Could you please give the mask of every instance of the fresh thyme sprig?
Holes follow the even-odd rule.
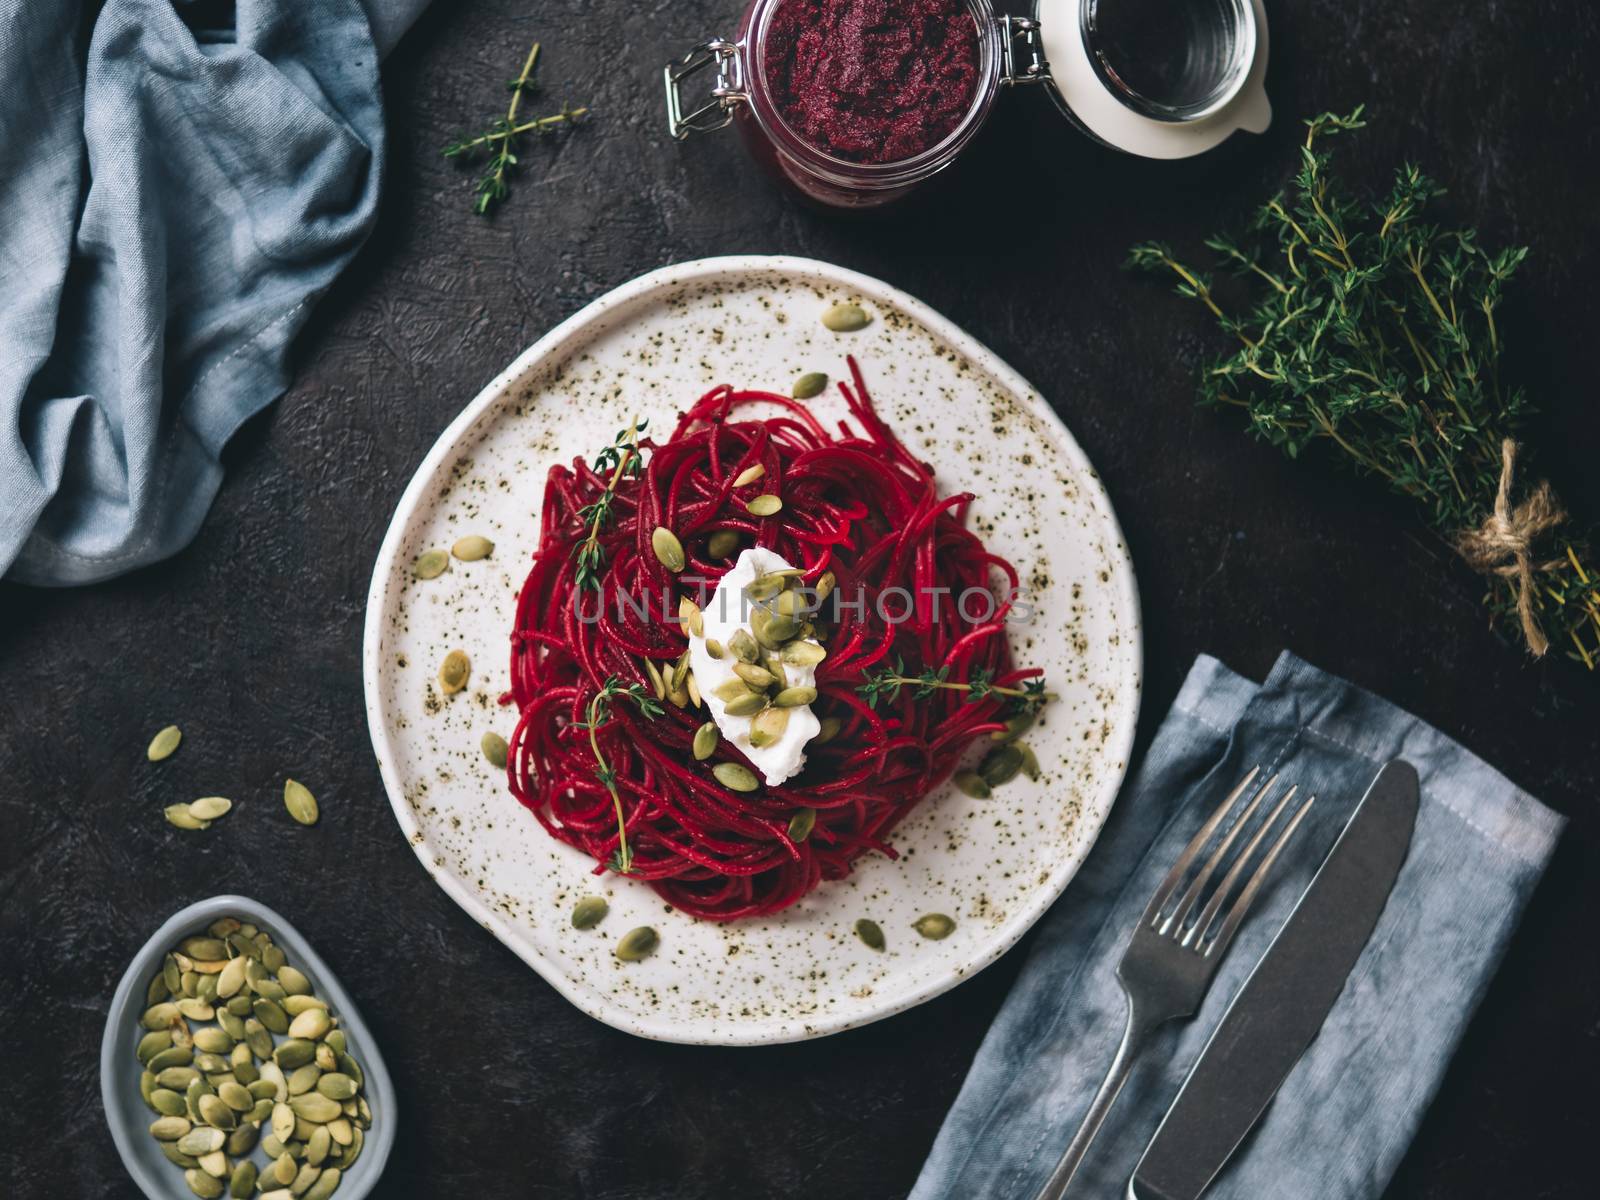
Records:
[[[966,681],[953,681],[948,678],[950,667],[928,668],[917,675],[907,675],[903,657],[897,656],[894,667],[866,673],[863,682],[855,689],[866,701],[870,709],[876,709],[880,701],[893,703],[903,687],[914,687],[913,699],[925,699],[941,689],[965,692],[964,703],[975,703],[993,696],[1006,696],[1010,701],[1010,707],[1017,711],[1035,712],[1047,701],[1055,698],[1040,678],[1024,681],[1021,688],[994,685],[992,672],[984,668],[973,670]]]
[[[573,124],[590,110],[584,107],[574,108],[564,103],[559,112],[519,123],[517,118],[523,94],[533,88],[533,73],[541,52],[541,44],[534,42],[519,76],[507,84],[511,97],[506,115],[497,119],[483,132],[475,136],[462,136],[444,147],[442,153],[446,158],[474,158],[487,155],[487,166],[476,184],[475,211],[485,216],[509,195],[509,178],[520,165],[516,150],[519,137],[526,135],[545,136],[561,126]]]
[[[609,676],[587,706],[586,721],[578,726],[587,731],[592,751],[596,761],[596,774],[612,798],[618,825],[619,846],[610,864],[620,874],[630,874],[632,869],[632,855],[627,841],[624,812],[614,773],[599,745],[598,732],[611,718],[614,699],[621,698],[631,700],[645,718],[654,719],[664,712],[663,706],[639,683],[624,683],[617,675]]]
[[[635,417],[627,429],[619,431],[613,443],[601,451],[595,460],[594,469],[597,474],[611,472],[606,488],[597,500],[580,508],[578,516],[588,530],[585,540],[574,549],[577,585],[580,590],[600,588],[600,574],[605,562],[605,549],[599,540],[602,529],[608,520],[617,488],[623,479],[637,477],[642,464],[636,439],[646,430],[648,421]]]
[[[1240,275],[1250,299],[1233,312],[1214,290],[1211,276],[1157,241],[1133,247],[1128,265],[1177,277],[1177,292],[1204,305],[1239,347],[1201,370],[1198,402],[1241,409],[1250,432],[1294,457],[1317,443],[1331,444],[1354,466],[1421,504],[1431,527],[1490,581],[1485,603],[1503,627],[1520,635],[1537,655],[1553,640],[1592,669],[1600,662],[1600,574],[1585,565],[1589,547],[1562,526],[1563,515],[1546,485],[1519,488],[1521,501],[1512,499],[1514,462],[1522,475],[1530,456],[1514,440],[1531,408],[1521,390],[1501,386],[1501,333],[1495,320],[1505,285],[1526,256],[1525,248],[1488,251],[1472,229],[1447,229],[1426,220],[1428,206],[1443,190],[1412,165],[1399,169],[1389,193],[1374,204],[1356,199],[1332,177],[1323,138],[1363,127],[1361,108],[1348,115],[1324,114],[1310,120],[1293,185],[1258,208],[1249,238],[1212,237],[1204,243],[1218,256],[1216,265]]]

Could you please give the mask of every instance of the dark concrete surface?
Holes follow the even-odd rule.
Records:
[[[237,888],[289,913],[340,973],[381,1039],[404,1103],[400,1140],[379,1195],[455,1198],[883,1198],[904,1195],[1023,954],[912,1013],[822,1042],[763,1050],[707,1050],[641,1042],[584,1018],[431,885],[389,815],[365,731],[359,651],[364,593],[381,533],[410,473],[446,422],[528,342],[594,297],[647,268],[708,254],[783,251],[833,260],[901,285],[968,328],[1050,396],[1104,475],[1135,554],[1148,624],[1145,740],[1200,650],[1259,677],[1285,646],[1416,711],[1573,819],[1569,832],[1388,1196],[1439,1199],[1591,1196],[1600,1053],[1600,679],[1559,660],[1537,665],[1487,631],[1476,584],[1400,505],[1313,459],[1292,464],[1190,403],[1196,357],[1218,343],[1201,312],[1117,267],[1129,242],[1156,234],[1187,246],[1238,216],[1285,172],[1302,114],[1368,101],[1375,124],[1347,152],[1373,178],[1398,158],[1419,158],[1452,185],[1451,212],[1534,249],[1508,304],[1509,370],[1538,396],[1541,460],[1578,512],[1600,515],[1593,345],[1600,322],[1598,193],[1600,9],[1582,0],[1461,5],[1440,0],[1275,0],[1271,9],[1274,130],[1191,163],[1160,165],[1117,157],[1072,132],[1041,95],[1011,94],[945,188],[886,222],[854,223],[805,211],[768,188],[727,135],[676,146],[663,133],[657,72],[666,55],[732,25],[738,0],[439,0],[385,69],[393,151],[381,229],[302,339],[298,382],[280,404],[236,439],[228,480],[196,544],[170,562],[104,586],[52,593],[0,588],[0,1196],[135,1198],[102,1122],[96,1060],[106,1001],[130,954],[162,919],[188,900]],[[470,179],[438,158],[447,136],[495,112],[531,38],[546,40],[545,99],[593,103],[596,119],[576,136],[531,147],[511,204],[491,223],[470,213]],[[178,834],[160,820],[161,804],[215,791],[233,795],[242,809],[203,838]],[[285,772],[310,782],[324,802],[319,829],[293,827],[276,797]],[[185,749],[157,771],[141,755],[151,731],[172,720],[185,726]]]

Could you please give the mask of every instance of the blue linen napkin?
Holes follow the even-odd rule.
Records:
[[[1383,1191],[1411,1140],[1559,837],[1564,821],[1443,734],[1381,699],[1284,653],[1259,687],[1206,656],[1198,659],[1136,776],[1118,800],[1098,843],[1068,891],[1041,923],[1033,950],[977,1057],[911,1195],[913,1200],[1033,1200],[1083,1116],[1122,1036],[1125,1008],[1114,972],[1135,922],[1178,852],[1231,787],[1257,763],[1314,792],[1318,801],[1239,933],[1196,1021],[1166,1027],[1135,1071],[1080,1169],[1069,1195],[1121,1198],[1137,1161],[1229,1002],[1301,894],[1382,762],[1403,757],[1419,770],[1423,794],[1411,851],[1376,928],[1327,1021],[1238,1155],[1208,1192],[1208,1200],[1371,1200]]]
[[[319,296],[355,253],[374,224],[385,133],[376,64],[427,0],[369,0],[372,18],[357,0],[0,0],[0,333],[0,573],[33,584],[65,585],[110,577],[171,555],[191,540],[221,481],[220,451],[238,426],[286,389],[289,346]]]

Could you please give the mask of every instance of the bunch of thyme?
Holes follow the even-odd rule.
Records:
[[[574,549],[577,587],[581,590],[599,590],[601,572],[605,563],[605,548],[600,541],[601,531],[609,519],[617,488],[624,479],[638,477],[642,464],[637,440],[645,430],[648,422],[635,417],[628,428],[617,433],[615,440],[597,455],[594,465],[595,474],[611,473],[605,489],[597,500],[581,508],[578,514],[588,531],[586,539]]]
[[[665,712],[662,706],[640,683],[625,683],[615,675],[608,677],[587,706],[585,722],[578,724],[579,728],[586,730],[596,762],[596,774],[609,793],[613,802],[618,829],[618,847],[610,862],[611,869],[625,875],[632,871],[632,856],[626,833],[626,819],[614,772],[604,755],[599,744],[598,732],[611,719],[613,701],[619,698],[631,700],[644,718],[653,719]]]
[[[509,179],[519,166],[517,151],[518,139],[526,135],[544,136],[563,126],[572,125],[589,111],[586,107],[573,108],[564,104],[558,113],[518,123],[518,114],[523,94],[534,87],[533,74],[541,52],[540,43],[534,42],[519,76],[507,83],[511,98],[506,115],[497,119],[484,131],[474,136],[463,135],[445,146],[442,152],[445,157],[468,159],[487,157],[486,169],[476,182],[474,210],[481,215],[487,215],[509,195]]]
[[[913,687],[913,699],[925,699],[939,690],[962,691],[964,703],[975,703],[994,696],[1002,696],[1008,699],[1008,709],[1018,712],[1034,713],[1054,695],[1048,692],[1042,679],[1025,680],[1021,688],[998,686],[992,682],[992,672],[985,668],[974,669],[965,681],[949,680],[949,667],[928,668],[916,675],[908,675],[903,658],[897,655],[894,667],[866,673],[863,682],[855,689],[873,710],[881,701],[894,702],[903,687]]]
[[[1490,252],[1471,229],[1447,229],[1426,219],[1429,203],[1443,191],[1413,165],[1400,168],[1389,192],[1375,204],[1355,199],[1333,179],[1323,138],[1363,127],[1361,108],[1346,116],[1326,114],[1311,119],[1293,185],[1258,209],[1248,239],[1208,238],[1219,267],[1237,272],[1254,299],[1238,314],[1225,309],[1207,272],[1186,264],[1161,242],[1133,247],[1129,266],[1177,276],[1177,292],[1206,306],[1239,347],[1201,370],[1199,403],[1240,408],[1251,433],[1295,457],[1314,444],[1329,443],[1359,472],[1375,476],[1421,505],[1431,528],[1490,580],[1485,602],[1494,620],[1541,656],[1552,641],[1592,670],[1600,660],[1600,575],[1585,564],[1590,549],[1571,532],[1547,484],[1517,488],[1518,431],[1531,408],[1520,389],[1502,387],[1499,365],[1503,342],[1495,318],[1504,286],[1526,255],[1525,247]]]

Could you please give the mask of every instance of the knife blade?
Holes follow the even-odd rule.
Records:
[[[1408,853],[1419,804],[1419,780],[1412,765],[1396,759],[1383,766],[1295,908],[1230,1005],[1142,1157],[1127,1188],[1129,1200],[1198,1200],[1243,1140],[1320,1029],[1372,933]]]

